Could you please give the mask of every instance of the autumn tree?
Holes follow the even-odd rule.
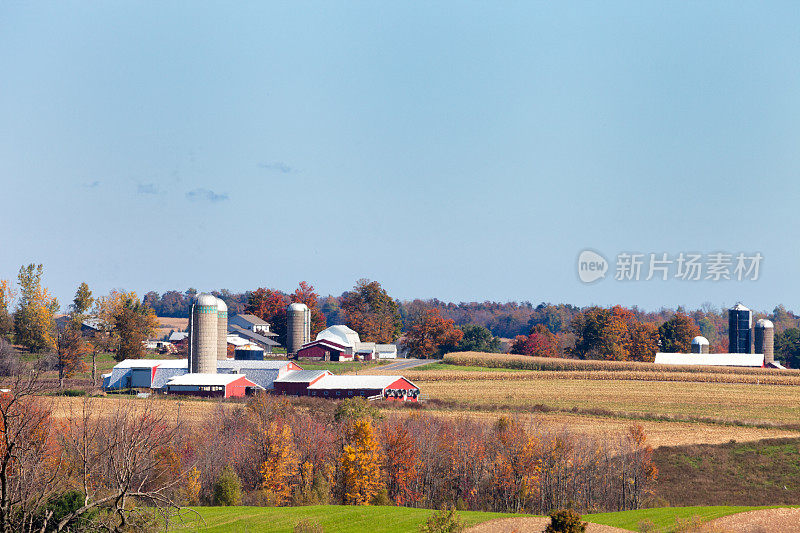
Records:
[[[91,290],[89,288],[87,283],[83,282],[79,285],[71,306],[71,313],[74,320],[80,323],[92,307],[94,301]]]
[[[455,327],[453,319],[446,319],[441,316],[438,309],[430,309],[425,311],[415,324],[411,327],[402,342],[403,347],[411,356],[422,358],[429,358],[441,354],[443,350],[454,348],[463,337],[463,331]]]
[[[700,335],[700,330],[692,319],[688,316],[680,312],[678,312],[658,328],[658,332],[661,343],[661,347],[664,352],[677,353],[689,353],[691,349],[691,340],[696,336]]]
[[[538,444],[536,439],[526,431],[518,421],[512,419],[500,418],[496,426],[497,442],[493,463],[493,474],[492,497],[496,508],[502,509],[509,512],[521,512],[532,508],[534,499],[538,494],[538,485],[541,467],[541,461],[537,448]]]
[[[640,323],[633,311],[620,306],[615,306],[610,309],[591,307],[578,314],[572,321],[571,329],[575,336],[575,345],[571,352],[581,358],[588,358],[612,360],[627,360],[652,361],[658,348],[654,325]]]
[[[58,301],[50,295],[46,288],[42,287],[41,280],[43,273],[43,265],[30,264],[19,269],[18,281],[20,294],[14,318],[14,327],[17,342],[33,351],[40,351],[55,348],[55,330],[54,315],[59,309]]]
[[[248,299],[246,308],[246,312],[254,315],[269,323],[271,331],[278,334],[278,342],[285,345],[286,333],[286,325],[287,307],[289,303],[289,299],[285,294],[280,291],[268,289],[262,287],[248,294]]]
[[[652,486],[658,476],[658,469],[653,460],[653,449],[647,442],[647,437],[642,426],[638,424],[631,425],[626,436],[627,452],[625,456],[627,460],[622,473],[623,489],[623,499],[627,500],[629,494],[630,504],[624,501],[624,508],[632,508],[637,509],[641,507],[643,494],[652,494]]]
[[[131,358],[141,358],[144,354],[144,341],[153,334],[158,324],[155,314],[151,308],[139,300],[135,292],[118,291],[114,290],[107,296],[99,298],[96,302],[96,310],[101,326],[107,328],[106,332],[100,332],[96,341],[98,348],[104,343],[115,352],[115,359],[119,361]]]
[[[311,323],[311,338],[314,339],[319,332],[326,328],[326,317],[320,310],[318,301],[319,295],[314,291],[314,287],[305,281],[301,281],[298,287],[291,296],[291,301],[304,304],[309,308]]]
[[[362,279],[357,282],[352,291],[345,292],[342,296],[340,305],[345,317],[346,325],[359,333],[361,340],[365,342],[392,343],[400,336],[402,325],[398,302],[392,299],[382,287],[379,282]]]
[[[407,428],[397,419],[385,425],[385,452],[388,495],[397,506],[405,506],[412,505],[421,500],[422,496],[422,488],[420,455],[414,439]]]
[[[91,348],[81,335],[80,324],[70,321],[57,329],[56,344],[56,351],[58,359],[59,383],[60,388],[63,388],[64,380],[86,369],[86,364],[84,357],[91,352]]]
[[[345,442],[339,458],[340,476],[342,500],[344,504],[361,505],[367,505],[375,498],[384,487],[381,470],[381,459],[378,443],[375,436],[371,420],[366,417],[352,422],[346,428]]]
[[[518,354],[542,357],[554,357],[557,353],[557,340],[555,335],[543,324],[535,324],[528,336],[516,336],[511,347],[511,353]]]
[[[9,341],[14,330],[14,321],[11,315],[10,310],[11,303],[13,300],[14,296],[10,280],[0,280],[0,338],[5,338]]]
[[[261,487],[265,494],[267,502],[274,505],[282,505],[288,502],[292,495],[292,481],[298,472],[299,462],[295,448],[291,429],[287,422],[281,417],[272,417],[264,431],[264,436],[261,446],[262,462],[260,472],[262,478]]]

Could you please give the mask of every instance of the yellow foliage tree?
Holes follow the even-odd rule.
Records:
[[[260,472],[262,479],[261,487],[264,491],[267,502],[276,505],[281,505],[289,501],[292,493],[292,481],[298,471],[299,460],[295,450],[290,426],[281,417],[271,420],[264,431],[264,461],[261,467]]]
[[[16,341],[34,351],[41,351],[54,348],[56,343],[54,315],[59,309],[58,301],[49,294],[48,290],[41,285],[41,280],[43,273],[43,266],[31,264],[20,268],[18,277],[20,292],[14,327],[16,336]]]
[[[381,469],[381,457],[379,451],[379,446],[370,420],[365,418],[351,422],[347,430],[347,442],[343,448],[339,459],[343,498],[344,504],[367,505],[384,487]]]

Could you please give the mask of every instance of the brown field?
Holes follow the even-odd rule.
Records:
[[[188,318],[158,317],[157,316],[158,326],[155,333],[154,338],[159,339],[170,334],[171,330],[180,331],[184,331],[188,326]]]
[[[792,386],[719,383],[562,379],[549,377],[545,379],[516,379],[505,373],[505,380],[427,380],[422,375],[411,378],[420,387],[427,398],[443,401],[450,405],[457,403],[471,409],[484,410],[529,411],[537,405],[559,410],[601,410],[626,416],[631,415],[647,418],[674,417],[680,420],[696,420],[711,419],[729,423],[788,425],[800,425],[800,388]]]
[[[635,422],[643,425],[652,446],[672,446],[694,444],[721,444],[734,439],[740,442],[771,438],[794,437],[800,436],[800,432],[775,428],[757,428],[707,423],[641,420]],[[565,430],[605,438],[613,439],[624,433],[634,421],[628,419],[567,413],[522,413],[517,415],[527,422],[558,431]],[[234,402],[226,402],[194,400],[183,400],[156,398],[157,405],[166,410],[169,418],[173,417],[189,424],[201,423],[217,409],[231,409],[242,404]],[[51,397],[54,418],[61,419],[79,414],[84,399],[79,397]],[[476,419],[491,423],[504,413],[467,410],[440,410],[428,407],[425,412],[435,416],[464,417]],[[117,409],[123,409],[132,402],[141,403],[149,400],[126,397],[99,397],[88,399],[93,408],[110,412]],[[385,411],[385,416],[404,415],[417,411]]]

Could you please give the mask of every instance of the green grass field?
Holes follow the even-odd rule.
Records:
[[[297,361],[298,365],[307,370],[328,370],[335,374],[340,374],[370,369],[375,369],[382,365],[387,364],[387,361],[353,362],[321,362]]]
[[[304,507],[267,508],[263,507],[204,507],[196,508],[202,520],[190,514],[186,516],[186,523],[177,531],[200,531],[212,533],[239,531],[290,533],[300,520],[307,518],[318,522],[326,533],[413,533],[434,511],[426,509],[384,506],[310,506]],[[720,506],[716,507],[695,507],[661,508],[584,515],[583,519],[592,522],[637,531],[640,522],[649,521],[660,531],[667,533],[675,530],[676,518],[683,520],[699,517],[703,522],[728,515],[767,507],[742,507]],[[529,516],[525,515],[463,511],[458,513],[464,522],[469,526],[498,518]]]

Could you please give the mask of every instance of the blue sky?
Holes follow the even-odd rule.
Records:
[[[362,276],[379,280],[394,297],[640,305],[645,308],[743,303],[766,310],[781,302],[798,311],[800,250],[795,244],[800,179],[800,2],[488,2],[148,3],[0,2],[0,278],[14,278],[22,263],[44,262],[46,283],[65,304],[83,280],[99,294],[119,287],[139,292],[186,288],[247,290],[262,286],[290,289],[307,279],[323,294],[340,294]],[[612,259],[619,253],[760,252],[764,257],[758,282],[614,281],[610,276],[589,286],[578,281],[576,258],[587,247]]]

